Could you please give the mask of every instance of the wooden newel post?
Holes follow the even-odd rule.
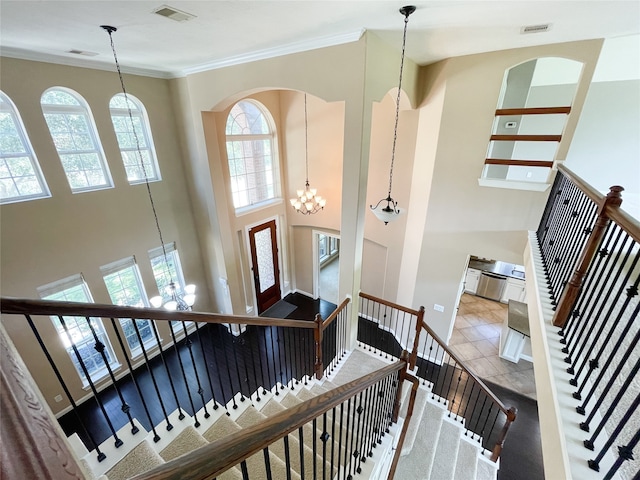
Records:
[[[401,355],[400,360],[406,362],[405,368],[399,371],[399,376],[397,388],[395,397],[394,402],[392,414],[392,421],[397,422],[399,414],[401,401],[402,390],[402,386],[405,379],[407,375],[407,370],[409,367],[409,353],[404,349]]]
[[[603,238],[610,221],[607,212],[607,207],[618,207],[622,204],[621,192],[625,189],[620,186],[612,186],[607,196],[603,198],[598,208],[597,214],[597,218],[589,238],[578,261],[576,269],[564,289],[555,312],[553,319],[553,325],[559,327],[563,327],[568,319],[582,286],[587,273],[587,270]]]
[[[495,463],[500,456],[500,455],[509,429],[512,423],[516,420],[517,410],[515,407],[511,407],[506,413],[507,419],[498,439],[494,447],[492,452],[491,459]]]
[[[323,320],[320,314],[318,312],[314,320],[316,327],[314,330],[315,354],[315,366],[314,364],[315,375],[318,380],[322,379],[323,373],[322,345],[323,335],[322,326]]]
[[[425,309],[424,306],[420,306],[416,320],[415,335],[413,344],[413,348],[409,360],[409,367],[412,371],[415,368],[417,360],[417,356],[419,345],[419,340],[422,329],[422,325],[424,318]]]

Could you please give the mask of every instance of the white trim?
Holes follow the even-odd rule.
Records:
[[[270,199],[260,202],[235,209],[235,216],[239,217],[262,210],[266,209],[284,202],[283,197],[275,197]]]
[[[525,190],[543,192],[547,190],[551,185],[550,183],[542,182],[524,182],[508,180],[480,178],[478,180],[479,186],[509,189]]]

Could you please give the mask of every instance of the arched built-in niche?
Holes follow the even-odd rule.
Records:
[[[564,58],[545,57],[530,60],[512,67],[506,71],[501,89],[486,158],[479,185],[506,188],[517,188],[531,190],[544,190],[549,186],[550,174],[557,158],[557,153],[571,109],[584,63]]]

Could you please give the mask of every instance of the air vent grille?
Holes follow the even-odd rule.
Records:
[[[525,26],[521,28],[521,34],[538,33],[546,32],[546,31],[550,30],[551,26],[551,24],[541,24],[539,25],[535,25]]]
[[[195,18],[196,16],[167,5],[163,5],[152,12],[175,21],[181,22],[189,20]]]
[[[95,52],[85,51],[74,49],[72,49],[67,52],[67,53],[76,54],[74,55],[91,56],[98,56],[99,54]]]

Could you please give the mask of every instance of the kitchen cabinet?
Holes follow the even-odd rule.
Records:
[[[503,303],[508,303],[511,299],[520,302],[526,302],[526,292],[525,281],[520,279],[514,278],[508,278],[500,301]]]
[[[473,294],[476,294],[478,284],[480,277],[481,271],[473,268],[468,268],[466,273],[465,280],[465,292]]]

